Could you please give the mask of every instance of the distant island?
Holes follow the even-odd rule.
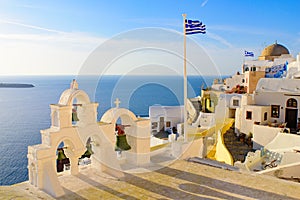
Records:
[[[32,84],[29,84],[15,83],[0,83],[0,88],[29,88],[36,87]]]

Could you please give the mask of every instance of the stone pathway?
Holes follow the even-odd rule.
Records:
[[[130,199],[134,200],[143,199],[157,199],[161,200],[170,199],[232,199],[236,200],[249,199],[300,199],[300,184],[283,180],[277,179],[273,177],[251,173],[244,173],[225,170],[182,160],[178,160],[153,172],[139,173],[127,173],[124,179],[119,180],[89,167],[83,168],[78,176],[66,175],[58,177],[65,191],[66,195],[58,199]],[[52,197],[24,182],[10,187],[0,187],[0,199],[53,199]]]
[[[224,142],[226,147],[231,154],[233,158],[234,162],[239,161],[244,162],[246,156],[249,151],[252,151],[252,147],[247,145],[245,142],[240,141],[238,137],[235,135],[234,130],[234,123],[231,128],[224,134]]]

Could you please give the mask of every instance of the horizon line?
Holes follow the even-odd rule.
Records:
[[[15,77],[20,76],[18,77],[25,76],[58,76],[62,77],[63,76],[98,76],[171,76],[169,77],[174,76],[172,77],[176,76],[179,77],[184,75],[177,75],[159,74],[128,74],[130,75],[122,74],[105,74],[101,75],[87,74],[81,74],[83,75],[75,74],[5,74],[1,75],[0,73],[0,77],[7,77],[12,76],[10,77]],[[203,75],[192,74],[186,76],[197,76],[201,77],[202,76],[206,76],[219,77],[220,75],[209,75],[203,74]],[[222,75],[220,76],[232,76],[232,74],[224,74],[226,75]]]

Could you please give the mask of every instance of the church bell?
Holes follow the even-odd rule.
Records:
[[[56,159],[57,167],[57,172],[62,172],[64,169],[64,165],[66,165],[70,164],[69,158],[67,158],[65,154],[64,155],[64,151],[63,148],[59,148],[58,150],[57,148],[58,153],[57,160]]]
[[[86,149],[87,147],[87,149],[83,155],[82,154],[81,158],[86,158],[84,157],[90,158],[91,155],[95,153],[92,151],[92,145],[91,144],[87,144]]]
[[[116,136],[117,138],[115,150],[116,151],[126,151],[131,149],[131,147],[127,142],[126,135],[118,135]]]
[[[72,112],[72,121],[79,121],[79,119],[77,115],[77,112]]]
[[[61,148],[59,148],[58,151],[58,155],[57,160],[61,161],[62,160],[66,159],[67,158],[65,154],[64,153],[63,149]]]
[[[77,115],[77,104],[73,104],[72,113],[72,121],[79,121],[79,119]]]

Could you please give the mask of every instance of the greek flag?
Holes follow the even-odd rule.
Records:
[[[245,49],[244,56],[247,57],[254,57],[254,53],[249,51],[246,51]]]
[[[187,20],[186,18],[185,23],[185,34],[187,35],[200,33],[205,34],[206,32],[206,25],[205,25],[201,22],[198,20]]]

